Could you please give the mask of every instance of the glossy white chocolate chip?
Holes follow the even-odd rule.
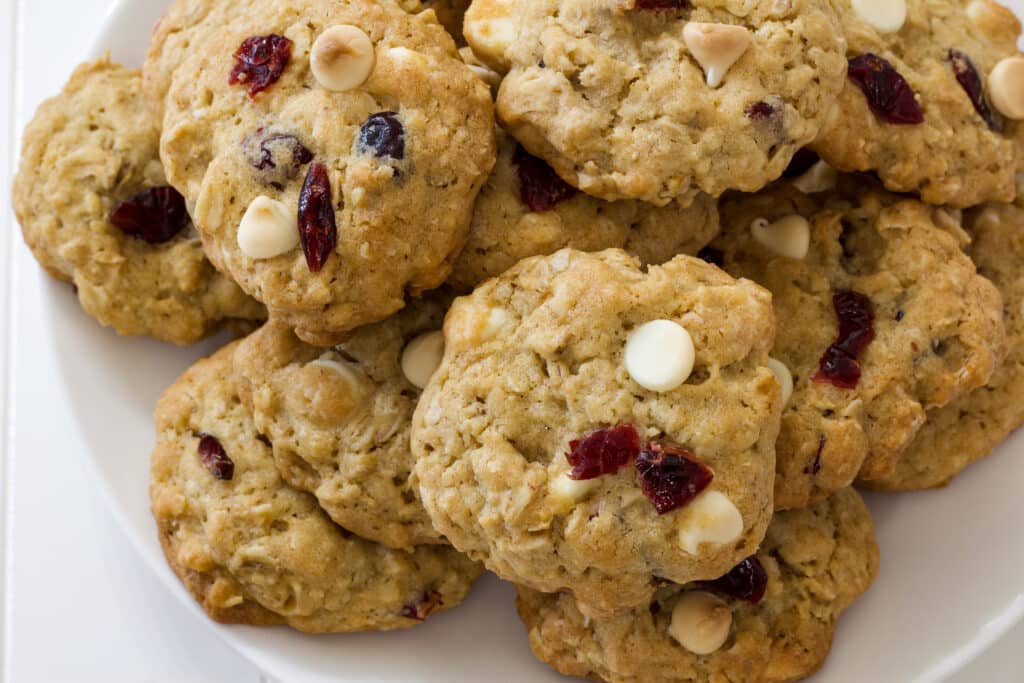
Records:
[[[252,201],[241,219],[237,234],[237,242],[240,249],[246,256],[255,259],[266,259],[275,257],[288,252],[298,246],[299,240],[296,212],[279,201],[260,194]]]
[[[755,240],[778,255],[797,260],[805,258],[808,252],[810,241],[810,224],[803,216],[793,214],[784,217],[772,223],[763,218],[756,218],[751,225],[751,232]]]
[[[777,379],[781,387],[782,403],[784,407],[789,401],[792,395],[794,386],[792,375],[787,366],[780,361],[774,358],[769,358],[767,362],[767,366]]]
[[[375,61],[374,45],[368,35],[357,27],[350,25],[335,25],[323,31],[313,43],[310,54],[310,67],[317,82],[326,89],[339,92],[353,89],[365,82],[373,70]]]
[[[713,594],[703,591],[691,591],[681,594],[673,610],[668,633],[687,650],[697,655],[707,655],[716,651],[724,645],[730,633],[732,621],[732,613],[728,604]]]
[[[418,388],[423,389],[440,364],[444,353],[444,340],[443,333],[439,330],[421,334],[410,341],[403,351],[400,362],[402,371],[409,382]]]
[[[820,160],[803,174],[792,181],[793,187],[805,194],[813,194],[828,191],[834,189],[838,181],[838,172],[825,161]]]
[[[906,20],[907,12],[906,0],[852,0],[853,7],[860,18],[879,31],[888,33],[900,31]]]
[[[567,473],[561,473],[553,476],[549,481],[549,486],[551,494],[556,497],[565,501],[578,501],[582,499],[596,487],[598,483],[598,479],[580,480],[575,480],[570,478]]]
[[[989,94],[992,102],[996,109],[1005,116],[1012,119],[1024,119],[1024,56],[1017,55],[1012,57],[1005,58],[995,65],[989,76]]]
[[[713,88],[720,85],[728,71],[750,46],[751,38],[749,30],[741,26],[727,24],[690,22],[683,28],[683,39],[690,52],[705,72],[707,84]]]
[[[709,490],[700,494],[683,509],[684,513],[680,518],[680,528],[679,537],[681,547],[690,555],[697,555],[701,544],[723,545],[733,543],[741,537],[743,530],[743,517],[728,496],[716,490]]]
[[[318,366],[337,373],[346,385],[350,393],[354,396],[361,395],[364,389],[364,377],[361,371],[358,367],[345,361],[337,360],[337,356],[333,353],[328,353],[311,362],[310,365]]]
[[[695,362],[695,348],[691,337],[687,330],[676,322],[662,319],[645,323],[633,330],[626,343],[624,356],[626,369],[633,380],[648,390],[662,392],[671,390],[684,383],[691,373]]]

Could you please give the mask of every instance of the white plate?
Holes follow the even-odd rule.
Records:
[[[842,618],[834,649],[824,671],[814,680],[832,683],[928,683],[939,681],[975,657],[1024,614],[1024,518],[1020,488],[1024,478],[1024,434],[1019,433],[990,458],[971,469],[946,490],[898,496],[869,496],[882,550],[882,570],[876,585]],[[160,392],[195,358],[216,347],[215,342],[183,351],[145,340],[119,338],[84,316],[64,287],[45,280],[47,316],[63,380],[54,399],[71,404],[82,440],[118,519],[152,568],[201,620],[205,618],[164,563],[147,505],[148,457],[153,441],[150,412]],[[406,632],[305,637],[285,628],[215,627],[224,639],[268,673],[283,681],[445,681],[555,681],[561,679],[533,659],[514,609],[512,590],[492,577],[480,582],[465,605]],[[115,59],[128,64],[140,64],[150,28],[165,3],[161,0],[121,0],[107,19],[93,50],[96,55],[110,49]]]

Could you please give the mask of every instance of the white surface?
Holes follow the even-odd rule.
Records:
[[[19,87],[0,115],[6,134],[0,144],[0,206],[7,229],[0,236],[0,321],[14,320],[14,333],[2,336],[9,353],[0,354],[0,377],[10,368],[4,428],[3,681],[257,681],[257,672],[212,637],[215,629],[190,606],[182,608],[150,575],[99,503],[98,486],[83,457],[87,448],[99,446],[106,480],[120,492],[128,535],[139,537],[150,560],[156,560],[151,523],[145,513],[145,469],[148,458],[150,411],[157,392],[185,363],[186,352],[170,362],[166,350],[148,342],[120,340],[95,326],[78,311],[67,289],[44,278],[18,239],[13,246],[14,267],[6,256],[13,232],[8,207],[10,141],[42,97],[56,91],[83,56],[100,20],[103,2],[89,0],[2,0],[4,49],[11,55],[0,81],[8,93],[14,74]],[[952,664],[966,638],[981,640],[1003,628],[997,613],[1009,605],[1005,589],[1021,581],[1024,538],[1017,486],[1024,478],[1023,460],[1004,453],[970,472],[949,491],[910,497],[878,508],[884,566],[878,586],[841,624],[834,658],[818,680],[883,683],[926,680]],[[458,668],[471,680],[552,679],[530,657],[504,591],[492,607],[493,585],[476,593],[468,606],[406,634],[305,639],[282,630],[218,629],[262,652],[263,661],[277,665],[273,650],[283,643],[305,650],[302,660],[333,680],[373,680],[402,653],[417,647],[416,664],[404,680],[453,680]],[[1018,683],[1024,679],[1024,630],[1017,628],[997,649],[954,678],[955,682]],[[137,49],[146,39],[145,25],[136,21],[119,35]],[[459,630],[458,624],[485,618],[493,612],[494,627]],[[89,413],[83,432],[71,413],[71,401]],[[908,673],[923,654],[940,652],[926,659],[931,666]],[[363,669],[364,676],[341,677],[348,664]],[[1015,561],[995,561],[1016,551]],[[324,653],[342,659],[331,666]],[[918,566],[918,571],[901,571],[906,564]],[[129,378],[145,378],[141,389]]]

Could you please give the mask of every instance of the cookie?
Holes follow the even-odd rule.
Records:
[[[653,591],[652,575],[680,582],[717,577],[758,547],[769,518],[781,390],[765,362],[775,332],[769,293],[750,281],[738,281],[700,260],[682,255],[663,265],[641,269],[638,260],[617,249],[593,254],[564,249],[546,257],[529,258],[455,302],[444,320],[445,356],[424,392],[413,417],[412,441],[422,500],[435,526],[453,545],[504,578],[546,591],[569,589],[593,613],[610,613],[644,603]]]
[[[619,247],[639,257],[643,264],[662,263],[681,253],[694,254],[718,233],[718,217],[716,201],[701,193],[688,207],[675,201],[662,208],[636,200],[604,201],[579,192],[566,183],[544,162],[528,153],[510,137],[498,130],[498,159],[494,170],[478,197],[466,246],[455,262],[449,283],[459,290],[466,291],[488,278],[498,275],[526,257],[549,254],[566,247],[587,251]]]
[[[139,97],[140,73],[104,59],[78,66],[60,94],[42,104],[25,130],[19,171],[14,181],[13,204],[25,241],[41,265],[53,276],[73,284],[82,307],[89,315],[123,335],[145,335],[178,344],[190,344],[212,332],[228,319],[260,319],[266,311],[207,262],[180,195],[168,185],[158,156],[159,129]]]
[[[233,343],[192,367],[161,397],[156,410],[157,442],[151,462],[151,502],[165,556],[174,571],[211,617],[222,622],[261,625],[282,623],[310,633],[407,628],[416,625],[433,612],[458,606],[482,568],[444,546],[423,546],[407,551],[392,550],[360,538],[332,523],[311,495],[292,489],[279,478],[271,450],[242,403],[232,376]]]
[[[1023,109],[1015,113],[1003,103],[1004,92],[1017,88],[1005,77],[993,77],[995,67],[1004,60],[1020,59],[1016,44],[1022,27],[1013,12],[991,0],[913,0],[885,3],[838,0],[836,4],[848,43],[849,75],[835,107],[813,148],[832,165],[844,171],[875,171],[891,191],[919,193],[927,203],[964,207],[987,201],[1011,201],[1014,196],[1014,173],[1022,158],[1017,148],[1024,136],[1024,126],[1006,112],[1024,119],[1024,101],[1016,105]]]
[[[722,202],[722,235],[712,244],[714,256],[731,275],[753,279],[771,291],[779,330],[772,353],[779,375],[792,384],[791,397],[784,409],[777,450],[776,508],[800,507],[849,485],[858,475],[866,480],[888,476],[925,421],[926,409],[944,405],[986,382],[1006,351],[1001,299],[993,284],[976,274],[974,265],[961,249],[965,236],[953,213],[882,192],[866,178],[844,178],[845,188],[812,196],[781,186],[754,196],[733,196]]]
[[[474,200],[495,161],[493,112],[488,89],[460,59],[452,40],[429,12],[411,15],[389,0],[295,0],[291,2],[260,2],[192,53],[176,71],[168,98],[160,151],[171,183],[188,199],[208,257],[307,342],[330,346],[356,327],[381,320],[404,305],[406,297],[442,285],[467,235]]]
[[[336,523],[365,538],[397,548],[443,541],[433,527],[420,501],[415,479],[411,474],[413,459],[410,449],[411,418],[418,400],[425,375],[441,359],[441,326],[450,299],[435,296],[415,302],[383,322],[358,329],[349,339],[332,349],[315,348],[299,340],[290,329],[270,323],[244,340],[236,351],[235,366],[243,401],[251,408],[257,428],[273,442],[274,458],[282,477],[289,485],[315,494],[321,506]]]
[[[470,4],[470,0],[422,0],[422,9],[432,9],[435,13],[438,20],[451,35],[457,44],[461,46],[466,44],[463,34],[463,26],[464,16]]]
[[[501,123],[528,151],[546,160],[568,183],[604,200],[632,198],[663,205],[678,197],[686,202],[699,190],[716,197],[728,188],[755,192],[782,173],[795,152],[816,137],[843,80],[845,46],[833,6],[826,0],[759,1],[731,7],[708,0],[688,2],[650,2],[646,0],[476,0],[466,14],[465,35],[475,54],[505,74],[495,106]]]
[[[566,675],[617,683],[715,683],[734,680],[749,683],[781,683],[801,679],[815,672],[827,657],[838,617],[857,597],[868,590],[877,573],[879,557],[871,517],[861,498],[850,488],[807,508],[783,512],[774,517],[758,555],[731,573],[744,581],[722,581],[715,585],[666,586],[659,589],[650,603],[614,619],[586,619],[569,594],[544,594],[519,586],[517,606],[537,658]],[[738,584],[763,588],[763,598],[737,593]]]
[[[1009,354],[986,385],[967,394],[946,406],[928,411],[926,421],[916,438],[900,458],[892,474],[864,484],[874,489],[891,490],[913,490],[943,486],[970,464],[986,456],[1005,438],[1024,423],[1024,277],[1019,269],[1024,257],[1024,208],[1009,203],[983,207],[971,212],[965,222],[972,237],[970,253],[980,273],[994,282],[1003,296],[1004,312],[1009,340]]]

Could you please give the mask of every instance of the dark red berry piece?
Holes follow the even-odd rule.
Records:
[[[217,438],[209,434],[199,433],[198,452],[201,462],[214,477],[219,480],[232,480],[234,471],[234,464]]]
[[[248,86],[248,94],[251,99],[274,84],[280,77],[287,65],[290,58],[293,43],[288,38],[275,34],[247,38],[233,54],[236,63],[229,76],[230,85],[243,84]]]
[[[577,194],[578,190],[567,183],[544,161],[528,153],[518,144],[513,157],[513,164],[517,166],[517,173],[520,184],[520,200],[533,212],[541,212],[549,210],[560,202],[570,198]]]
[[[309,166],[298,200],[298,227],[300,239],[308,267],[311,272],[319,272],[337,244],[337,233],[327,166],[322,163],[314,163]]]
[[[438,607],[444,604],[441,594],[433,590],[422,592],[415,602],[403,606],[400,614],[404,617],[423,621]]]
[[[663,514],[686,505],[710,484],[714,476],[712,470],[699,460],[696,455],[682,447],[674,444],[663,445],[656,442],[650,442],[637,456],[635,466],[640,479],[643,492],[653,503],[658,513]]]
[[[110,213],[109,221],[125,233],[151,244],[159,244],[171,240],[187,225],[189,218],[187,213],[184,199],[178,191],[168,185],[148,189],[122,202]]]
[[[606,474],[613,474],[624,466],[640,452],[640,438],[634,426],[629,423],[606,429],[600,429],[590,433],[582,439],[570,441],[570,451],[566,455],[566,459],[573,468],[569,474],[569,478],[577,480],[587,480]]]
[[[962,51],[955,49],[949,49],[949,58],[954,75],[970,99],[975,109],[991,130],[998,132],[1001,128],[1001,122],[995,116],[986,99],[981,77],[971,59]]]
[[[801,176],[813,167],[821,159],[816,153],[805,147],[798,150],[793,157],[783,174],[783,178],[795,178]]]
[[[819,370],[811,377],[814,382],[829,383],[841,388],[851,389],[856,387],[860,379],[861,371],[857,357],[874,338],[875,332],[873,327],[874,317],[873,306],[867,296],[855,291],[843,291],[833,294],[833,302],[839,323],[839,332],[836,340],[826,351],[819,361]]]
[[[688,9],[692,6],[689,0],[635,0],[634,9],[651,10],[671,10]]]
[[[864,93],[872,110],[883,120],[895,124],[921,124],[924,120],[924,116],[913,89],[901,74],[886,60],[872,53],[868,53],[849,59],[848,76]]]
[[[772,105],[763,101],[759,101],[749,104],[745,109],[745,113],[748,118],[754,121],[760,121],[767,120],[776,114],[776,108]]]
[[[386,111],[373,114],[362,124],[358,140],[359,147],[364,151],[370,151],[379,158],[404,159],[405,153],[405,143],[404,130],[396,112]]]
[[[294,134],[269,132],[261,128],[243,139],[243,146],[249,164],[259,172],[258,177],[265,184],[280,189],[288,182],[297,176],[299,169],[313,160],[313,155]]]
[[[756,556],[751,556],[739,563],[723,576],[713,581],[701,582],[702,587],[709,589],[755,605],[761,601],[766,591],[768,576],[763,566]]]

